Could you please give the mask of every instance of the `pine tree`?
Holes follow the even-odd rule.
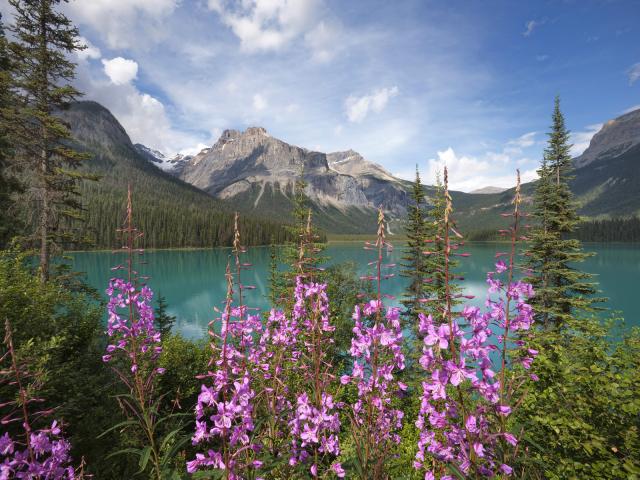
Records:
[[[18,186],[16,180],[9,171],[10,167],[10,162],[13,156],[12,147],[9,133],[13,124],[13,111],[16,105],[15,94],[11,76],[12,66],[9,53],[9,44],[6,38],[2,21],[2,16],[0,13],[0,247],[4,246],[15,232],[16,223],[11,207],[13,202],[11,196]]]
[[[444,231],[443,233],[447,191],[443,184],[439,171],[436,174],[435,190],[431,198],[431,208],[428,215],[426,249],[434,253],[427,256],[428,260],[426,269],[430,276],[426,288],[429,294],[429,297],[435,300],[425,305],[424,309],[426,314],[431,315],[435,319],[439,318],[439,313],[445,300],[445,287],[443,257],[444,255]],[[449,264],[449,268],[453,271],[458,266],[458,262],[450,259]],[[457,289],[456,284],[451,284],[450,289]]]
[[[158,293],[157,301],[157,305],[155,309],[155,322],[158,332],[160,332],[163,339],[168,335],[169,335],[176,321],[176,317],[168,314],[167,309],[168,306],[165,297]]]
[[[16,149],[24,170],[27,183],[27,197],[33,217],[32,226],[33,235],[39,246],[39,258],[40,276],[43,282],[48,280],[52,250],[74,239],[71,225],[79,218],[82,209],[77,188],[78,181],[86,176],[74,171],[87,156],[70,148],[71,134],[68,127],[54,114],[79,96],[79,92],[69,84],[75,75],[75,64],[68,59],[73,52],[86,48],[78,43],[78,31],[64,14],[56,10],[62,0],[8,0],[15,10],[15,22],[11,29],[16,39],[13,49],[16,65],[16,85],[22,96],[22,108],[19,114],[16,138]]]
[[[568,182],[571,178],[572,164],[570,153],[571,146],[569,142],[570,134],[565,125],[564,117],[560,109],[560,100],[556,96],[551,131],[538,174],[539,178],[534,196],[533,215],[537,223],[530,237],[529,247],[526,253],[526,268],[531,271],[529,280],[533,285],[536,293],[531,302],[536,314],[536,322],[546,327],[554,326],[559,328],[577,312],[594,311],[594,303],[601,300],[593,296],[597,291],[591,280],[592,276],[573,267],[592,255],[584,252],[580,240],[570,238],[580,221]]]
[[[313,218],[310,203],[305,191],[307,184],[304,178],[304,166],[294,186],[292,217],[292,224],[287,227],[287,235],[290,240],[285,246],[282,259],[287,269],[282,271],[274,270],[273,281],[270,282],[271,296],[276,299],[277,305],[286,309],[290,306],[297,276],[301,276],[320,281],[322,276],[319,266],[325,259],[318,254],[324,249],[318,242],[320,235],[313,223]]]
[[[427,223],[426,202],[426,197],[420,177],[418,168],[416,164],[416,175],[410,195],[412,203],[408,206],[406,228],[407,241],[402,259],[402,268],[401,275],[410,279],[404,293],[402,303],[405,307],[404,319],[406,324],[413,327],[417,324],[419,313],[424,311],[421,300],[429,296],[427,283],[425,282],[431,273],[427,269],[428,258],[423,253],[426,247],[428,230],[433,230],[433,225]]]

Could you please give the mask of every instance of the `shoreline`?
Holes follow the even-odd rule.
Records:
[[[229,249],[233,247],[229,246],[216,246],[214,247],[175,247],[153,248],[144,248],[145,253],[168,251],[195,251],[223,249]],[[330,238],[326,243],[322,244],[328,246],[332,245],[361,243],[365,241],[375,240],[375,235],[365,236],[363,234],[362,238]],[[107,249],[102,248],[100,249],[76,250],[70,250],[64,251],[63,255],[69,254],[88,253],[119,253],[119,250]],[[640,242],[609,242],[587,241],[582,241],[582,245],[591,245],[589,244],[602,245],[631,246],[640,246]],[[509,244],[510,242],[506,240],[468,240],[463,242],[466,244]],[[407,242],[407,237],[386,237],[392,242],[398,242],[398,244],[403,244]],[[246,248],[268,248],[272,245],[253,245]],[[273,245],[277,247],[282,247],[287,246],[284,244]]]

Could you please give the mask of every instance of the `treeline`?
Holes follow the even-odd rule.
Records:
[[[636,217],[629,218],[620,218],[596,220],[585,220],[578,223],[575,230],[567,235],[571,238],[587,242],[640,242],[640,218]],[[466,238],[471,241],[497,241],[504,239],[495,229],[487,229],[468,232]]]
[[[586,221],[579,224],[574,234],[574,238],[584,241],[593,242],[640,242],[640,218],[635,217],[629,218],[620,218]]]
[[[186,206],[169,200],[153,201],[143,193],[135,195],[137,223],[145,233],[143,243],[146,248],[169,248],[230,246],[233,238],[233,227],[230,213],[218,211],[193,205]],[[122,206],[123,192],[114,191],[88,197],[87,209],[88,213],[84,228],[88,236],[93,239],[92,245],[96,248],[112,248],[119,245],[119,236],[116,230],[120,226],[124,212]],[[281,225],[262,221],[242,216],[240,222],[248,245],[280,244],[285,242],[287,235]]]

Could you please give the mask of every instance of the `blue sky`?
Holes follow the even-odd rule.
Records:
[[[102,102],[123,124],[134,140],[169,153],[194,150],[213,144],[223,129],[263,125],[272,135],[297,145],[326,152],[352,148],[401,177],[411,178],[418,162],[426,184],[433,181],[434,172],[446,163],[450,169],[452,187],[469,191],[486,185],[509,186],[518,167],[526,179],[532,179],[543,148],[554,96],[560,94],[568,125],[574,133],[575,153],[580,153],[602,123],[640,105],[640,8],[639,0],[487,1],[219,0],[72,0],[65,8],[90,47],[78,59],[78,84],[87,98]],[[0,11],[8,12],[7,0],[0,0]]]

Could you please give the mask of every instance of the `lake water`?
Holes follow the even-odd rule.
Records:
[[[149,251],[144,254],[145,264],[139,268],[142,274],[150,276],[148,283],[153,290],[166,298],[169,306],[169,313],[177,317],[175,328],[188,338],[198,338],[205,335],[208,322],[215,317],[212,307],[221,305],[225,295],[225,282],[224,273],[229,252],[227,248],[201,250],[177,250]],[[640,303],[635,297],[640,294],[637,283],[640,279],[640,245],[627,245],[586,244],[584,248],[597,254],[588,260],[580,268],[597,275],[603,295],[610,299],[604,306],[623,313],[628,325],[640,325]],[[486,297],[486,271],[492,270],[495,252],[505,250],[506,245],[487,243],[473,243],[465,246],[465,251],[472,253],[470,257],[460,259],[460,270],[465,276],[464,286],[467,293],[476,297],[470,302],[480,306]],[[252,269],[243,273],[243,283],[255,285],[256,289],[247,292],[247,305],[265,309],[269,307],[266,298],[268,291],[267,275],[269,263],[269,247],[256,247],[250,248],[245,258],[253,265]],[[73,253],[74,270],[86,273],[88,283],[103,293],[112,274],[111,267],[123,261],[121,255],[104,252]],[[330,258],[329,263],[356,262],[362,274],[366,272],[373,252],[364,250],[360,243],[332,243],[324,252]],[[385,293],[399,296],[405,287],[405,279],[398,275],[384,282]],[[388,262],[400,264],[402,245],[397,245],[396,249],[389,255]]]

